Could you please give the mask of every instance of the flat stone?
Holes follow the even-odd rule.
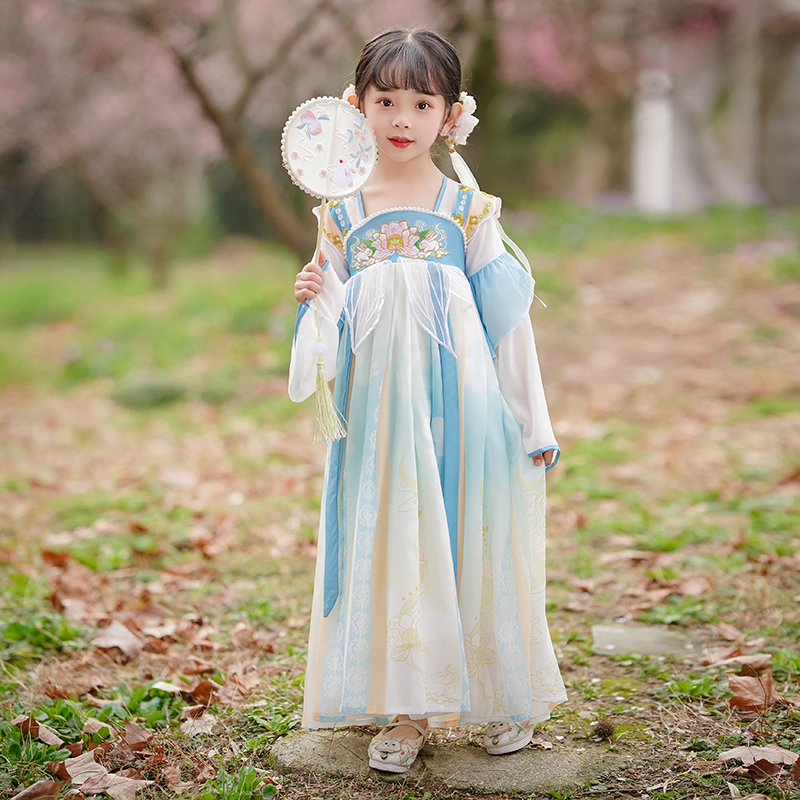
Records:
[[[688,634],[680,631],[651,626],[609,625],[597,625],[592,627],[593,645],[593,653],[601,655],[628,654],[647,655],[676,655],[685,657],[700,656],[704,653],[704,643]]]
[[[371,736],[355,730],[324,731],[305,730],[291,734],[277,741],[269,754],[273,765],[280,772],[302,772],[336,774],[355,774],[365,777],[369,774],[388,780],[421,779],[433,777],[453,788],[478,790],[488,792],[516,792],[545,793],[577,788],[611,771],[626,767],[629,761],[607,753],[579,753],[564,751],[539,751],[529,747],[515,753],[502,756],[490,756],[482,748],[464,744],[428,744],[423,748],[413,766],[407,773],[399,775],[371,770],[367,763],[367,749]]]

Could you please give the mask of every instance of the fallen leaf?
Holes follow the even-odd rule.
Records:
[[[213,728],[218,719],[212,714],[205,714],[198,717],[193,717],[188,719],[180,726],[180,730],[187,735],[192,736],[209,733],[213,733]]]
[[[736,642],[745,640],[744,634],[732,625],[722,622],[712,628],[723,638],[730,641]]]
[[[68,759],[62,762],[65,770],[74,784],[81,788],[84,783],[94,776],[108,775],[107,770],[100,764],[96,760],[96,750],[92,750],[77,757]]]
[[[708,666],[716,667],[731,664],[740,664],[748,667],[757,672],[768,669],[771,665],[772,654],[759,653],[750,655],[739,655],[722,659],[709,663]]]
[[[775,693],[775,683],[770,671],[768,670],[760,677],[738,676],[728,675],[729,686],[733,694],[729,701],[730,706],[747,711],[762,711],[772,706],[778,698]]]
[[[196,704],[201,704],[205,706],[209,706],[217,690],[221,688],[220,685],[209,679],[202,679],[193,686],[184,690],[184,694],[188,695]]]
[[[65,783],[61,781],[55,781],[40,780],[13,796],[12,800],[56,800],[59,790]]]
[[[198,718],[207,710],[207,706],[200,704],[201,705],[189,706],[184,707],[181,711],[181,719]]]
[[[48,745],[59,747],[64,744],[63,740],[58,737],[55,733],[39,722],[32,716],[21,715],[12,720],[12,724],[20,728],[22,732],[31,737],[36,738]]]
[[[180,775],[180,765],[171,765],[166,767],[162,771],[162,775],[169,790],[173,792],[180,792],[186,789],[192,788],[196,785],[194,781],[183,782]]]
[[[88,718],[84,724],[83,729],[83,733],[97,734],[104,729],[108,730],[110,735],[116,735],[116,731],[109,723],[101,721],[95,718]]]
[[[681,581],[677,588],[678,593],[685,597],[694,598],[701,597],[707,594],[712,588],[710,581],[705,576],[697,576]]]
[[[772,800],[767,796],[760,793],[756,793],[754,794],[750,794],[742,798],[741,800]]]
[[[108,753],[110,759],[113,759],[115,763],[123,764],[132,763],[136,758],[136,754],[125,741],[119,741]]]
[[[152,781],[133,779],[116,774],[107,774],[103,776],[98,775],[86,781],[81,788],[85,795],[98,794],[104,792],[116,800],[136,800],[137,793],[143,788],[153,783]]]
[[[790,772],[790,776],[795,782],[800,783],[800,759],[796,759],[792,765]]]
[[[755,778],[766,778],[773,777],[781,772],[781,766],[767,759],[758,759],[752,764],[748,768],[751,775]]]
[[[92,639],[91,644],[107,653],[116,663],[123,664],[135,659],[141,653],[142,644],[139,640],[127,627],[115,619],[111,624]]]
[[[759,760],[766,760],[778,765],[787,764],[795,764],[800,756],[798,754],[775,745],[767,747],[759,746],[739,746],[720,754],[719,759],[723,761],[732,761],[737,760],[746,765],[752,764]]]
[[[543,750],[553,750],[553,745],[551,742],[538,738],[533,738],[530,743],[534,747]]]
[[[729,782],[726,782],[727,787],[732,798],[741,798],[741,793],[739,789],[733,784]]]
[[[164,681],[158,681],[152,685],[151,688],[174,694],[180,694],[185,691],[185,687],[184,687]]]
[[[130,720],[126,720],[125,725],[125,730],[123,736],[124,741],[130,748],[133,752],[143,750],[153,738],[153,734]]]

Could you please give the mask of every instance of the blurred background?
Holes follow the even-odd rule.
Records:
[[[111,267],[123,271],[134,255],[147,264],[153,285],[164,286],[176,255],[204,253],[225,236],[244,234],[280,243],[304,259],[313,233],[308,214],[310,202],[290,185],[280,163],[279,140],[283,121],[300,102],[319,94],[340,95],[365,40],[390,26],[430,26],[454,40],[464,63],[466,88],[476,96],[481,123],[464,152],[486,189],[505,198],[507,208],[524,208],[533,197],[561,198],[601,210],[639,209],[651,213],[689,212],[712,204],[783,205],[800,202],[800,0],[410,0],[404,3],[356,0],[129,0],[4,0],[0,9],[0,242],[96,243],[108,249]]]

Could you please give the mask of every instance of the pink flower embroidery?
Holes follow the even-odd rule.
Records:
[[[300,121],[298,125],[298,129],[305,130],[306,135],[310,138],[321,133],[323,129],[319,120],[329,120],[329,116],[322,114],[318,118],[311,109],[307,109],[300,114]]]
[[[406,221],[397,221],[383,224],[380,231],[374,235],[372,244],[375,248],[374,256],[377,261],[388,258],[393,252],[397,252],[401,255],[411,258],[419,257],[419,253],[415,247],[420,238],[416,233],[416,227],[410,227]]]

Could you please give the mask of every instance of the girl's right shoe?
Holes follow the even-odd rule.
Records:
[[[489,755],[499,755],[511,753],[523,748],[532,741],[533,731],[533,725],[528,721],[521,723],[496,721],[489,723],[484,731],[484,747]]]
[[[404,773],[412,766],[427,737],[427,731],[416,722],[412,720],[400,720],[396,717],[372,739],[368,748],[369,766],[379,770],[397,773]],[[398,738],[390,736],[391,730],[400,726],[409,726],[414,728],[421,734],[416,739]]]

